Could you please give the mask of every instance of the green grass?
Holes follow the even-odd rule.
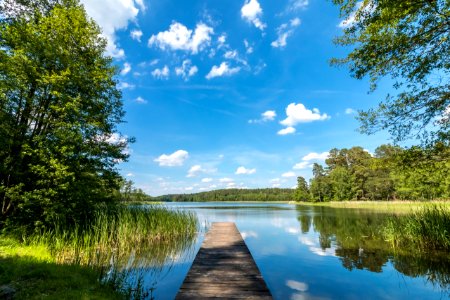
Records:
[[[99,283],[99,271],[94,268],[72,264],[59,264],[51,253],[48,248],[43,245],[39,245],[33,244],[25,245],[12,238],[2,237],[0,240],[0,285],[7,285],[15,290],[14,299],[40,299],[44,298],[49,299],[125,299],[124,294],[116,291],[107,285]]]
[[[442,205],[426,205],[410,214],[400,217],[396,216],[389,218],[384,227],[382,233],[385,238],[395,249],[413,247],[422,250],[440,250],[450,252],[450,210],[446,207]]]
[[[450,211],[450,201],[338,201],[333,201],[331,202],[296,202],[296,204],[316,206],[321,206],[337,208],[364,209],[379,212],[385,213],[402,214],[409,214],[421,209],[424,206],[431,204],[441,205],[445,209]]]
[[[163,206],[158,205],[145,208],[141,207],[121,206],[114,211],[103,210],[98,212],[94,222],[84,227],[66,228],[58,225],[52,230],[29,236],[0,236],[0,285],[6,284],[17,290],[16,299],[116,299],[125,297],[138,299],[145,295],[141,282],[140,274],[134,273],[135,267],[159,267],[193,243],[198,229],[198,221],[194,214],[186,212],[169,210]],[[130,274],[135,275],[134,286],[127,285],[125,279]]]

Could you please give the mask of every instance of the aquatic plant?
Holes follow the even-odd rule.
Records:
[[[395,248],[410,247],[417,247],[421,250],[439,250],[450,251],[450,209],[444,205],[433,204],[422,207],[405,216],[391,216],[386,222],[382,230],[383,237]]]

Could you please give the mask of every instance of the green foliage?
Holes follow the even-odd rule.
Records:
[[[83,227],[69,228],[59,225],[50,230],[35,233],[31,235],[22,235],[18,232],[12,236],[0,235],[0,284],[10,285],[16,289],[18,299],[40,299],[45,296],[54,299],[79,299],[87,297],[91,299],[144,299],[147,292],[143,290],[140,271],[150,267],[160,268],[186,248],[191,246],[198,230],[198,220],[193,213],[169,210],[161,206],[151,206],[135,208],[128,206],[120,206],[114,210],[106,208],[97,211],[93,222]],[[129,274],[138,279],[130,281]]]
[[[384,237],[396,248],[408,246],[417,247],[422,250],[427,250],[432,249],[437,250],[450,251],[450,210],[443,206],[435,205],[423,207],[415,212],[404,217],[393,217],[388,220],[383,230]]]
[[[142,189],[133,187],[133,182],[130,180],[120,180],[120,190],[121,200],[122,202],[133,203],[142,203],[147,201],[151,201],[154,199],[153,198],[145,193]]]
[[[128,263],[131,254],[145,256],[147,265],[162,265],[169,256],[178,252],[193,240],[198,229],[198,221],[195,214],[189,212],[170,210],[161,205],[138,207],[120,205],[112,209],[107,207],[96,211],[93,221],[82,227],[68,228],[63,224],[56,224],[52,229],[39,232],[32,235],[26,235],[16,231],[14,235],[19,237],[26,243],[47,245],[55,256],[57,262],[73,262],[78,264],[94,266],[108,266],[112,259],[122,267]]]
[[[115,203],[119,198],[118,174],[114,166],[118,162],[127,158],[123,151],[129,142],[116,132],[116,125],[123,117],[121,94],[114,79],[117,72],[110,57],[105,56],[106,41],[99,36],[100,29],[86,14],[82,6],[75,0],[55,1],[19,1],[14,5],[7,5],[12,1],[5,1],[0,5],[1,13],[6,16],[0,23],[0,138],[2,146],[0,150],[0,195],[2,210],[0,217],[1,226],[24,226],[30,230],[51,226],[56,222],[65,222],[69,224],[85,223],[92,218],[97,206],[101,203]]]
[[[438,143],[431,147],[424,148],[415,146],[408,149],[403,149],[397,146],[383,145],[377,148],[374,158],[360,147],[354,147],[350,149],[332,149],[329,156],[326,160],[326,169],[316,163],[313,167],[313,177],[310,183],[310,191],[312,199],[316,201],[369,200],[383,200],[400,199],[404,200],[443,199],[450,197],[450,147],[442,143]]]
[[[339,46],[355,46],[346,58],[332,60],[332,64],[348,66],[352,75],[359,79],[369,75],[371,82],[371,89],[374,90],[380,78],[389,77],[395,80],[394,87],[399,92],[395,95],[388,95],[378,108],[360,112],[359,117],[362,132],[370,134],[387,128],[396,141],[404,140],[412,136],[420,137],[424,143],[439,140],[448,140],[450,136],[450,117],[449,113],[450,101],[450,2],[446,0],[428,1],[366,0],[359,2],[352,0],[333,0],[341,9],[341,17],[348,19],[353,16],[354,22],[344,30],[344,35],[334,40]]]
[[[439,285],[444,291],[443,295],[448,294],[450,279],[448,271],[450,266],[450,259],[447,251],[436,251],[432,248],[418,248],[419,240],[425,238],[420,231],[415,231],[411,237],[411,242],[405,242],[405,238],[402,236],[403,228],[410,220],[417,224],[422,222],[427,223],[426,227],[432,239],[436,236],[442,241],[445,235],[448,244],[448,228],[444,229],[442,217],[445,213],[448,224],[449,203],[440,207],[438,213],[432,213],[424,221],[423,214],[411,215],[411,203],[408,203],[408,210],[406,215],[392,218],[395,222],[392,227],[387,226],[393,211],[388,214],[377,211],[383,203],[359,203],[355,206],[343,206],[343,202],[334,203],[338,208],[327,207],[322,203],[318,205],[297,205],[299,225],[303,232],[308,232],[312,226],[319,235],[321,249],[335,248],[334,254],[338,257],[344,267],[349,270],[369,270],[373,272],[381,272],[388,262],[392,262],[394,268],[401,273],[411,277],[423,277],[434,285]],[[386,235],[386,228],[391,228],[395,233],[395,240],[400,244],[394,245],[391,240],[392,235]],[[396,209],[406,203],[397,203],[388,204]],[[435,228],[433,224],[440,223]],[[373,206],[370,211],[368,205]]]
[[[310,199],[309,188],[306,181],[304,177],[299,176],[298,178],[297,176],[297,187],[295,191],[295,200],[298,201],[309,201]]]
[[[269,188],[265,189],[226,189],[190,194],[179,194],[165,195],[153,198],[154,200],[168,202],[198,202],[227,201],[292,201],[294,198],[294,190],[290,189]]]

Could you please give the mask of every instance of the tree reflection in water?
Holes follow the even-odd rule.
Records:
[[[389,261],[393,266],[401,274],[411,277],[422,277],[433,284],[438,286],[450,295],[450,258],[448,253],[430,252],[423,253],[417,249],[403,249],[394,251],[389,243],[384,240],[381,233],[388,214],[359,209],[353,209],[307,206],[297,206],[298,219],[302,233],[308,233],[311,228],[318,233],[320,246],[323,250],[335,248],[335,255],[341,260],[343,267],[349,270],[357,269],[380,273]]]

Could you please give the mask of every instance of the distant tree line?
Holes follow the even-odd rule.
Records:
[[[397,146],[383,145],[377,148],[373,156],[361,147],[353,147],[349,149],[331,149],[328,157],[325,161],[325,166],[315,163],[312,167],[313,176],[309,183],[302,177],[298,177],[298,184],[295,194],[295,199],[299,201],[331,201],[354,200],[426,200],[450,198],[450,147],[442,143],[438,143],[431,147],[426,148],[417,146],[406,149]]]
[[[120,196],[122,202],[135,202],[150,201],[154,200],[152,196],[147,195],[142,189],[134,187],[132,181],[130,180],[122,180],[120,184]]]
[[[192,194],[175,194],[165,195],[153,198],[154,200],[168,202],[197,202],[220,201],[293,201],[294,189],[266,188],[264,189],[223,189]]]

